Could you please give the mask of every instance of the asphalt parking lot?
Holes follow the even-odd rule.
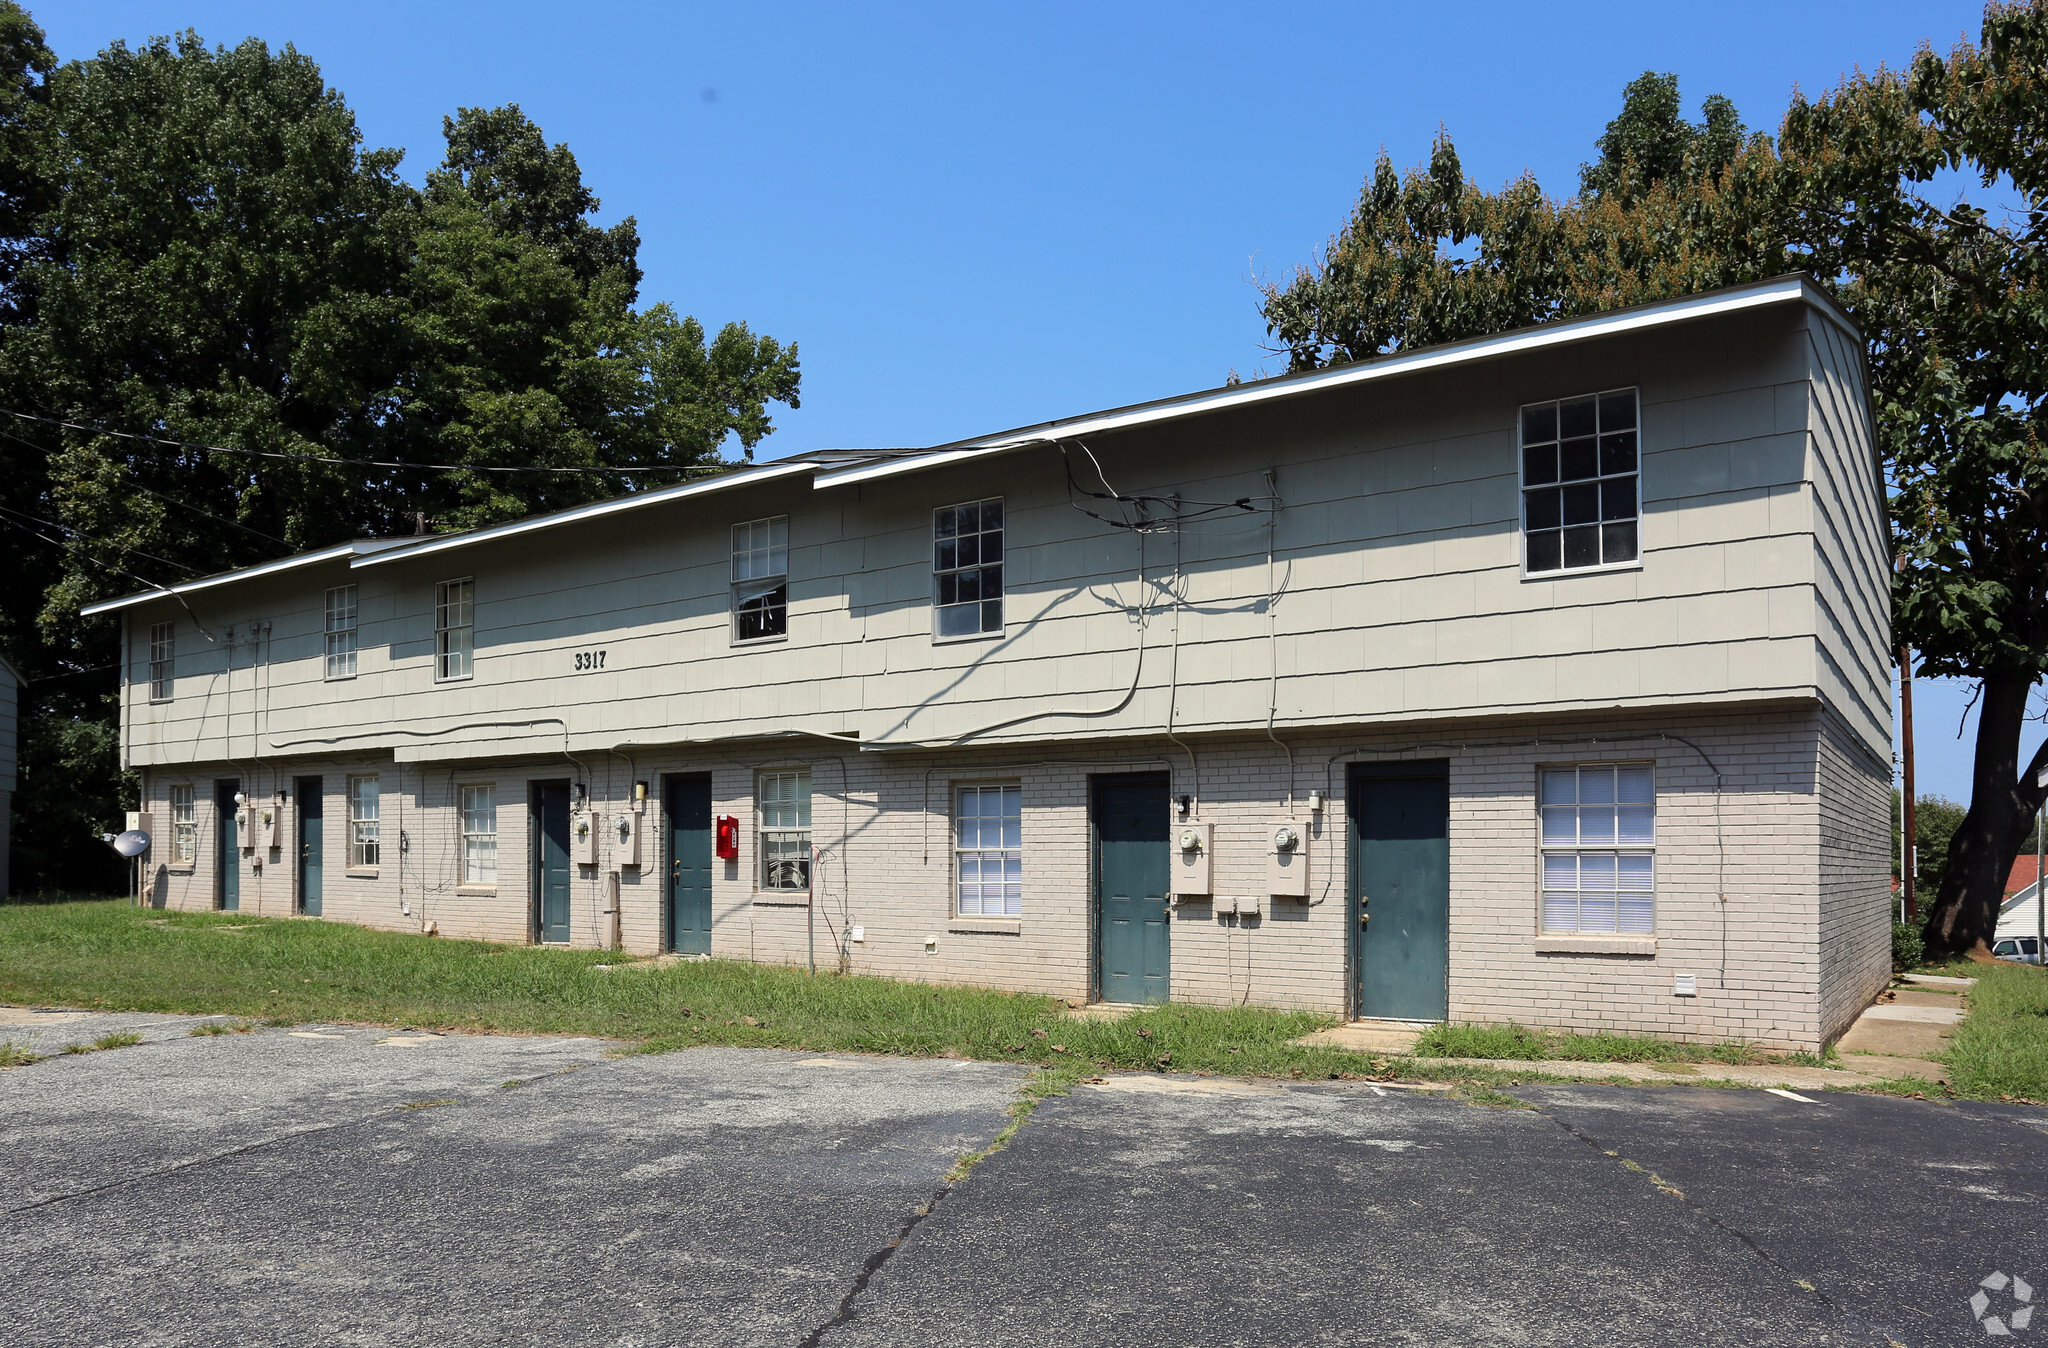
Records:
[[[0,1073],[0,1200],[7,1211],[0,1345],[651,1345],[1908,1344],[1983,1343],[1988,1319],[2048,1337],[2025,1313],[2048,1288],[2048,1110],[1679,1087],[1528,1086],[1515,1110],[1360,1083],[1271,1084],[1128,1075],[1044,1103],[1011,1142],[954,1183],[948,1172],[1004,1128],[1024,1073],[1005,1065],[718,1049],[619,1057],[605,1041],[465,1036],[315,1025],[195,1038],[187,1018],[98,1014],[58,1020],[17,1012],[0,1017],[0,1037],[45,1053],[124,1029],[145,1042]]]

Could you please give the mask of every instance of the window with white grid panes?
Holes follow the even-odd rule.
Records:
[[[735,525],[732,531],[732,593],[734,641],[742,642],[781,638],[787,634],[788,517],[779,517]]]
[[[173,862],[179,865],[193,865],[196,859],[196,822],[194,804],[194,788],[190,785],[174,785],[169,788],[169,803],[173,829]]]
[[[460,787],[459,800],[462,852],[462,884],[494,887],[497,879],[496,862],[497,837],[494,784],[471,784]]]
[[[1525,570],[1529,575],[1634,563],[1640,559],[1638,520],[1640,511],[1637,390],[1626,389],[1522,407],[1520,433],[1525,539]]]
[[[325,625],[324,678],[328,680],[344,680],[356,677],[358,670],[357,589],[355,585],[329,588],[326,592]]]
[[[148,675],[149,697],[152,702],[171,701],[174,685],[175,631],[174,621],[152,624]]]
[[[959,786],[956,791],[955,841],[957,909],[960,915],[1013,916],[1021,915],[1021,787],[1015,784]]]
[[[757,784],[758,837],[761,860],[760,889],[768,891],[807,892],[810,885],[810,770],[800,769],[759,773]]]
[[[993,499],[941,508],[934,511],[934,636],[943,639],[1002,632],[1004,624],[1003,601],[1004,513],[1002,499]]]
[[[1591,764],[1539,769],[1539,789],[1542,882],[1541,929],[1548,934],[1653,935],[1655,927],[1654,878],[1655,816],[1654,772],[1651,764]]]
[[[438,583],[436,589],[436,680],[468,679],[472,674],[474,626],[474,579],[464,579]]]
[[[380,781],[376,775],[351,776],[347,779],[349,827],[348,865],[353,868],[376,868],[380,861]]]

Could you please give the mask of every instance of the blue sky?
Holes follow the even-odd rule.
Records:
[[[30,5],[62,59],[190,27],[213,44],[254,36],[308,53],[353,106],[369,143],[406,148],[410,177],[439,160],[441,116],[459,106],[515,103],[576,154],[609,219],[635,215],[643,237],[644,300],[667,300],[713,327],[732,318],[802,346],[804,407],[781,414],[764,456],[828,446],[918,445],[1208,386],[1281,363],[1265,352],[1255,279],[1287,276],[1339,227],[1381,145],[1403,167],[1423,159],[1439,123],[1452,131],[1468,174],[1494,186],[1528,168],[1553,192],[1568,193],[1628,80],[1647,69],[1678,72],[1689,107],[1711,91],[1730,95],[1752,126],[1774,130],[1794,86],[1820,93],[1852,67],[1904,62],[1920,41],[1975,36],[1981,5],[1943,1],[1688,6],[1138,5],[927,6],[446,3],[96,2]],[[1962,693],[1919,684],[1921,789],[1968,798],[1968,741],[1952,741]]]

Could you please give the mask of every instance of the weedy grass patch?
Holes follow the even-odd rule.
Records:
[[[1968,1013],[1943,1057],[1954,1093],[1963,1097],[1987,1100],[2024,1100],[2048,1104],[2048,975],[2036,967],[2010,963],[1972,965],[1977,982],[1968,995]]]
[[[1707,1063],[1734,1066],[1761,1065],[1779,1060],[1746,1042],[1691,1043],[1620,1033],[1577,1034],[1537,1030],[1511,1023],[1467,1025],[1440,1024],[1425,1032],[1412,1051],[1419,1058],[1472,1058],[1524,1061]]]

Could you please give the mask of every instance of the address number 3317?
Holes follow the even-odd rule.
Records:
[[[574,669],[579,672],[604,669],[607,651],[602,649],[589,651],[579,651],[574,653]]]

